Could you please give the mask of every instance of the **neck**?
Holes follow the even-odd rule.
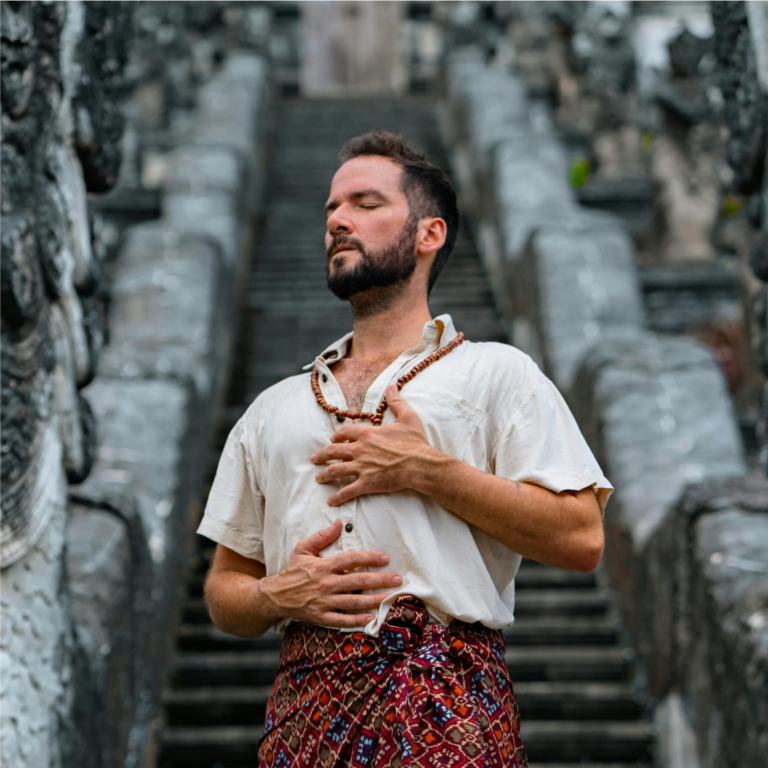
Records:
[[[411,290],[407,289],[392,302],[384,302],[381,310],[375,313],[362,313],[354,312],[352,345],[347,356],[362,360],[374,360],[385,357],[394,359],[405,350],[419,344],[425,324],[432,319],[428,306],[426,296],[422,291],[414,296]]]

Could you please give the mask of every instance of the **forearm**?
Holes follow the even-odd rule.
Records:
[[[455,458],[437,451],[431,451],[424,456],[414,474],[411,487],[437,501],[440,505],[483,531],[513,551],[543,563],[583,571],[592,570],[599,560],[603,548],[602,527],[595,524],[600,520],[599,509],[593,490],[577,494],[566,491],[558,494],[536,485],[508,480],[479,470]]]
[[[282,618],[282,614],[268,594],[271,577],[257,578],[235,570],[212,573],[207,579],[205,585],[205,598],[213,623],[221,630],[227,633],[243,637],[260,637],[277,621]]]

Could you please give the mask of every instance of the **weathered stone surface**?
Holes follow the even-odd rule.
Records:
[[[617,591],[629,629],[649,663],[663,664],[662,654],[649,636],[654,632],[666,634],[655,626],[657,603],[650,599],[650,565],[647,543],[654,531],[665,522],[686,484],[710,478],[742,475],[746,470],[741,441],[724,380],[710,353],[703,346],[684,338],[662,338],[645,332],[623,339],[604,338],[588,352],[579,367],[570,390],[570,402],[582,431],[616,489],[605,513],[606,559],[613,586]],[[663,621],[668,614],[658,611],[658,620]],[[654,622],[648,619],[649,612],[654,613]],[[668,558],[662,567],[669,568]]]
[[[481,53],[476,48],[460,49],[449,57],[446,76],[448,103],[446,114],[446,131],[450,142],[460,154],[458,172],[470,210],[479,220],[488,212],[487,205],[493,206],[490,187],[490,174],[493,163],[491,156],[494,147],[505,140],[528,138],[534,127],[541,133],[548,126],[535,123],[531,115],[539,115],[539,111],[533,110],[527,98],[525,86],[522,81],[503,72],[485,67]]]
[[[626,233],[612,216],[599,212],[575,209],[559,220],[542,224],[532,236],[520,264],[510,269],[518,310],[532,321],[538,332],[538,344],[546,369],[560,387],[566,390],[570,387],[580,356],[607,334],[639,332],[646,322],[631,243]]]
[[[142,674],[137,663],[136,645],[141,627],[134,617],[134,584],[141,580],[141,574],[134,572],[144,564],[132,558],[130,538],[126,522],[112,512],[72,503],[69,510],[66,538],[66,570],[76,635],[92,687],[98,689],[98,698],[93,696],[88,707],[74,713],[75,728],[90,741],[88,749],[99,758],[93,762],[102,766],[122,765],[129,733],[135,715],[136,693]]]
[[[757,470],[746,475],[692,485],[648,543],[649,578],[647,583],[648,607],[645,617],[653,631],[648,634],[646,652],[652,654],[651,683],[657,692],[674,685],[685,693],[703,768],[747,766],[762,767],[768,744],[768,553],[768,482]]]
[[[194,143],[198,145],[226,147],[240,154],[241,161],[247,165],[253,160],[259,135],[259,119],[265,98],[267,67],[265,60],[261,57],[243,53],[233,53],[226,61],[222,69],[212,81],[201,88],[198,98],[197,124]]]
[[[301,91],[309,96],[348,96],[402,92],[408,81],[405,49],[402,38],[406,4],[401,2],[374,3],[352,0],[341,4],[333,2],[317,2],[303,6],[301,24],[304,53],[301,74]]]
[[[115,760],[102,764],[119,766],[130,756],[133,764],[141,757],[148,734],[148,723],[158,698],[177,620],[180,565],[192,542],[190,525],[199,496],[207,425],[199,415],[191,388],[169,380],[124,380],[99,377],[87,389],[100,425],[97,462],[89,479],[75,490],[75,519],[68,532],[68,541],[81,537],[76,546],[99,574],[96,580],[85,566],[69,561],[78,631],[91,664],[91,674],[101,706],[109,713],[101,747]],[[128,599],[114,588],[103,593],[98,583],[122,578],[131,583],[130,615],[120,617]],[[111,535],[123,559],[130,548],[129,572],[125,574],[125,559],[108,565],[102,560]],[[122,517],[128,542],[117,527],[109,524],[93,510],[104,509]],[[101,652],[105,657],[101,665],[92,662]],[[132,648],[120,645],[128,633]],[[86,609],[85,602],[99,606]]]
[[[218,245],[228,271],[234,273],[239,256],[241,221],[237,214],[238,205],[228,197],[219,193],[201,194],[174,194],[166,196],[163,202],[164,220],[172,229],[212,240]]]
[[[506,260],[515,262],[520,258],[531,234],[542,224],[574,216],[577,203],[575,195],[568,181],[568,158],[562,145],[550,136],[531,134],[511,140],[504,140],[494,149],[492,161],[492,181],[496,206],[497,225],[503,240],[503,252]]]
[[[156,224],[150,224],[132,229],[122,252],[112,287],[111,341],[103,356],[101,370],[105,375],[132,378],[176,378],[191,381],[205,412],[210,406],[222,368],[225,349],[227,290],[224,284],[225,271],[217,248],[209,241]]]
[[[171,172],[163,202],[164,219],[173,229],[213,239],[220,247],[232,280],[235,276],[240,253],[240,233],[243,212],[258,181],[259,144],[267,95],[267,68],[263,57],[238,52],[228,58],[220,73],[201,89],[191,144],[183,146],[172,160]],[[193,183],[193,172],[205,173],[212,164],[219,164],[210,181]],[[192,169],[180,170],[185,159],[193,159]]]
[[[714,53],[719,64],[717,82],[722,92],[724,104],[724,117],[730,133],[726,153],[728,161],[735,173],[733,187],[740,192],[748,194],[761,191],[764,183],[766,134],[768,130],[768,84],[765,90],[761,87],[758,72],[759,65],[750,30],[750,21],[747,11],[747,2],[710,2],[714,26]],[[757,22],[757,12],[752,22]]]
[[[218,147],[192,144],[182,146],[170,153],[168,177],[165,186],[166,193],[170,195],[182,194],[222,194],[235,200],[242,200],[246,182],[245,173],[246,169],[232,150]]]
[[[118,35],[112,22],[125,24],[131,12],[126,3],[11,3],[2,5],[2,231],[2,399],[3,403],[2,560],[5,567],[22,557],[51,518],[44,471],[58,455],[73,483],[87,476],[92,461],[93,437],[90,409],[78,391],[93,377],[98,359],[97,331],[89,321],[92,296],[101,276],[101,251],[95,246],[86,207],[86,191],[103,191],[114,185],[123,123],[119,104],[125,89],[123,73],[130,35],[124,30]],[[57,447],[46,437],[55,418],[63,438]]]
[[[51,512],[48,522],[23,560],[3,570],[0,601],[3,614],[0,642],[0,663],[2,667],[2,691],[0,695],[0,721],[2,729],[2,760],[5,765],[30,767],[56,765],[60,757],[58,746],[62,726],[70,722],[69,689],[72,684],[71,656],[74,642],[67,602],[55,599],[64,589],[63,551],[66,514],[66,480],[61,463],[51,467],[48,482],[57,491],[48,502]]]
[[[130,488],[137,501],[155,569],[176,578],[172,570],[178,551],[178,527],[193,489],[199,481],[185,475],[195,458],[189,442],[196,429],[197,416],[189,412],[191,400],[190,391],[179,383],[166,380],[123,380],[102,378],[88,386],[88,394],[100,424],[97,460],[91,476],[78,490],[78,497],[88,498],[91,490]],[[171,599],[168,590],[164,590],[163,600]]]

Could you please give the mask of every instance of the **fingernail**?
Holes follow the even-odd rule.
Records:
[[[317,454],[315,453],[314,453],[310,455],[310,460],[313,461],[315,460]]]
[[[392,580],[394,584],[398,585],[402,583],[402,581],[401,577],[397,576],[394,576]]]
[[[381,559],[381,563],[384,564],[388,563],[390,558],[389,557],[388,555],[382,555]]]
[[[374,616],[369,614],[367,615],[366,616],[366,622],[369,622],[373,620],[374,618]]]

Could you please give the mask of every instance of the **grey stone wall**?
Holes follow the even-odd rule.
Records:
[[[719,766],[763,766],[768,748],[768,643],[768,482],[756,469],[747,476],[706,482],[690,487],[648,543],[649,605],[644,617],[654,644],[650,683],[657,694],[673,688],[685,693],[703,768]]]
[[[744,660],[762,658],[760,631],[741,639],[740,656],[724,641],[712,642],[707,659],[684,668],[670,650],[683,613],[658,609],[657,591],[684,578],[693,584],[702,568],[702,555],[692,549],[677,561],[666,549],[664,532],[691,519],[679,504],[681,493],[705,480],[734,477],[745,484],[746,465],[734,411],[722,374],[708,348],[686,337],[661,337],[647,330],[632,243],[616,216],[580,207],[570,187],[564,156],[546,107],[531,101],[522,80],[485,64],[481,52],[462,48],[449,56],[441,114],[463,194],[470,206],[499,305],[507,314],[513,343],[533,356],[566,396],[579,423],[616,490],[605,512],[606,562],[629,631],[653,673],[652,691],[660,699],[678,688],[694,730],[698,756],[705,765],[759,765],[755,758],[764,737],[754,713],[766,706],[766,688],[755,688],[749,723],[723,714],[741,690],[753,690],[750,679],[754,665]],[[682,598],[689,635],[719,637],[714,618],[695,607],[701,587]],[[703,673],[706,663],[726,665],[733,678],[722,701],[713,705],[703,689],[717,678]],[[739,522],[744,530],[754,523],[756,537],[762,524],[756,516]],[[726,746],[743,742],[731,758]]]
[[[259,191],[261,141],[268,94],[268,69],[264,59],[211,44],[192,34],[197,70],[175,67],[178,90],[167,102],[170,110],[184,108],[184,130],[166,132],[167,166],[160,219],[129,230],[116,263],[107,265],[96,214],[88,213],[85,192],[105,192],[117,181],[123,116],[119,103],[127,89],[123,74],[131,28],[126,9],[147,13],[148,4],[76,3],[3,3],[2,419],[3,435],[2,707],[0,721],[4,766],[138,766],[146,749],[176,619],[179,568],[193,538],[212,416],[223,394],[231,345],[230,315],[241,281],[251,216]],[[109,314],[99,280],[109,266],[111,292]],[[233,44],[242,41],[253,25],[241,24]],[[260,11],[251,5],[234,14],[249,19]],[[230,27],[211,31],[214,42],[226,38]],[[152,80],[133,70],[134,85]],[[141,159],[134,153],[122,170]]]

